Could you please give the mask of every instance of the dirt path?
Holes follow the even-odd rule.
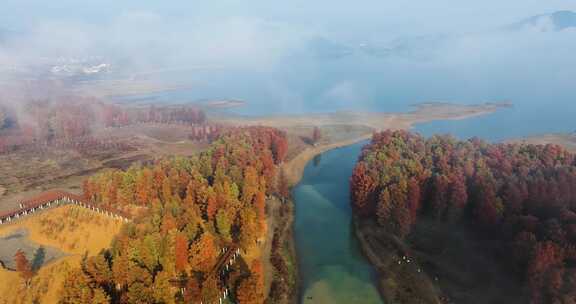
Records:
[[[267,200],[268,212],[268,221],[267,223],[268,227],[266,239],[262,249],[262,260],[264,268],[265,282],[264,294],[268,296],[273,278],[272,277],[274,270],[270,260],[271,256],[272,242],[274,231],[277,226],[277,219],[279,215],[279,210],[281,202],[277,198],[273,197]]]

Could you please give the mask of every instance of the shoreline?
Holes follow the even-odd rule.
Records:
[[[306,149],[301,152],[295,157],[282,165],[282,168],[290,185],[294,186],[299,183],[303,176],[305,168],[309,162],[313,160],[317,156],[331,150],[353,145],[363,141],[368,140],[372,137],[372,133],[351,139],[339,141],[337,142],[321,145]]]
[[[552,144],[562,146],[570,152],[576,153],[576,133],[548,133],[546,134],[534,135],[506,140],[502,141],[505,143],[519,143],[530,144],[543,145]]]
[[[488,103],[472,105],[468,105],[443,103],[432,103],[425,106],[417,106],[415,110],[401,113],[385,112],[371,112],[349,111],[329,113],[300,114],[255,116],[243,116],[234,114],[214,115],[210,117],[216,122],[229,125],[244,126],[266,126],[280,128],[289,128],[299,126],[314,126],[345,125],[364,126],[375,130],[396,129],[410,129],[414,124],[424,123],[437,120],[460,120],[493,113],[501,109],[511,107],[507,104]]]
[[[308,115],[291,117],[253,118],[234,118],[230,120],[225,118],[221,121],[229,123],[233,121],[241,125],[267,125],[280,128],[288,128],[295,125],[302,126],[355,125],[368,127],[373,131],[351,138],[309,147],[298,153],[295,157],[284,163],[282,167],[291,186],[295,186],[300,181],[307,163],[317,156],[331,150],[355,144],[365,140],[369,140],[374,132],[382,131],[388,129],[401,130],[409,130],[418,124],[441,120],[462,120],[474,117],[491,114],[510,105],[489,103],[478,105],[461,105],[441,103],[437,104],[429,104],[424,107],[419,107],[414,111],[406,113],[362,113],[358,112]]]
[[[500,106],[501,105],[488,104],[475,107],[462,107],[443,104],[438,106],[427,105],[409,113],[397,114],[383,114],[381,118],[387,118],[379,128],[372,128],[372,132],[360,135],[350,139],[342,140],[321,145],[308,147],[300,152],[294,157],[282,165],[282,169],[289,183],[292,187],[296,186],[302,179],[306,165],[317,156],[328,151],[355,144],[371,138],[373,132],[388,129],[411,129],[417,124],[437,120],[460,120],[493,113],[503,107],[508,107],[508,105]],[[361,228],[361,224],[352,214],[354,234],[360,244],[360,250],[374,269],[376,275],[374,283],[382,299],[387,301],[386,293],[386,289],[383,283],[385,277],[382,269],[382,265],[376,255],[373,249]],[[297,277],[297,298],[291,301],[296,304],[300,299],[302,292],[301,280]],[[284,234],[284,241],[290,243],[293,249],[297,245],[292,234]],[[295,251],[291,251],[292,258],[298,265],[298,261]],[[433,110],[431,114],[422,113],[423,109],[425,111]],[[290,215],[293,224],[295,215]],[[441,110],[449,110],[438,112],[438,108],[444,108]],[[298,203],[294,201],[293,204]]]

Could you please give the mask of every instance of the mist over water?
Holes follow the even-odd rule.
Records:
[[[556,31],[547,15],[559,10],[576,10],[573,1],[490,1],[473,4],[452,0],[441,0],[427,5],[417,1],[387,2],[370,0],[360,3],[337,3],[324,1],[281,4],[256,1],[248,3],[230,0],[213,3],[176,3],[168,5],[144,1],[96,1],[79,4],[73,1],[46,2],[7,0],[0,15],[0,79],[10,78],[14,73],[28,79],[34,73],[46,76],[51,66],[65,59],[96,58],[111,65],[112,72],[97,79],[141,79],[188,84],[188,89],[147,96],[166,102],[190,102],[205,99],[241,99],[249,104],[233,111],[245,115],[290,114],[354,110],[367,111],[409,111],[412,104],[437,101],[469,104],[482,102],[507,101],[516,104],[514,109],[485,117],[459,122],[435,122],[417,128],[425,134],[450,132],[462,137],[478,135],[494,140],[543,132],[572,132],[575,128],[570,113],[576,113],[576,59],[576,24]]]

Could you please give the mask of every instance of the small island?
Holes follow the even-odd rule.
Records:
[[[246,102],[241,100],[228,99],[225,99],[221,100],[215,100],[205,101],[201,102],[201,104],[208,108],[221,109],[234,108],[243,106],[247,103]]]

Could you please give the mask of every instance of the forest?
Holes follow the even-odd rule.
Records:
[[[177,157],[159,160],[148,166],[133,166],[126,171],[109,170],[89,178],[84,184],[84,195],[96,203],[130,212],[135,219],[124,227],[109,249],[94,257],[85,257],[80,268],[71,271],[64,281],[60,303],[198,303],[214,303],[224,288],[229,288],[236,303],[263,303],[265,299],[263,269],[261,259],[242,259],[242,264],[225,275],[213,272],[223,248],[237,246],[243,252],[253,252],[266,235],[266,200],[268,195],[279,193],[287,186],[279,184],[277,165],[283,162],[287,152],[287,141],[285,133],[265,126],[233,129],[221,133],[208,150],[190,158]]]
[[[19,103],[18,108],[0,104],[0,153],[12,152],[21,148],[37,149],[47,145],[60,147],[64,146],[83,149],[100,145],[112,144],[110,139],[106,140],[96,139],[92,136],[95,130],[105,128],[121,127],[141,123],[174,123],[195,126],[203,125],[206,121],[206,115],[202,110],[194,106],[157,106],[127,107],[105,103],[97,99],[74,96],[61,96],[56,98],[43,100],[28,100]]]
[[[351,195],[354,212],[361,218],[374,219],[380,225],[401,238],[408,236],[414,224],[425,217],[448,223],[460,223],[469,227],[479,236],[501,240],[505,245],[496,257],[523,281],[531,303],[574,303],[576,299],[576,270],[572,267],[576,259],[576,157],[559,146],[553,145],[491,144],[475,138],[465,141],[460,141],[448,136],[434,136],[428,139],[406,131],[386,131],[374,134],[371,142],[363,150],[351,178]]]

